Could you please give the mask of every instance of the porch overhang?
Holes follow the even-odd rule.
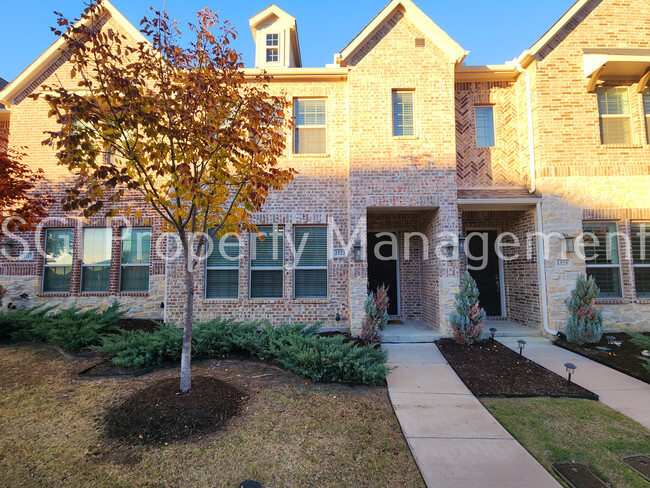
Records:
[[[489,211],[526,210],[531,208],[541,202],[541,196],[529,193],[525,190],[513,189],[459,189],[457,204],[460,211]]]
[[[647,86],[650,76],[650,50],[644,49],[615,49],[605,50],[583,49],[583,60],[584,76],[588,79],[587,92],[593,92],[599,82],[614,81],[625,81],[637,83],[637,92],[643,92]]]

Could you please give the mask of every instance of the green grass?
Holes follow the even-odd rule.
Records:
[[[231,420],[220,432],[165,446],[137,446],[127,449],[102,435],[103,417],[108,406],[161,379],[179,376],[177,369],[160,370],[139,378],[86,381],[76,380],[76,373],[89,366],[91,361],[65,359],[46,346],[36,344],[0,346],[0,486],[23,487],[197,487],[233,487],[245,479],[256,479],[266,486],[424,487],[422,479],[399,427],[385,387],[351,387],[333,384],[315,384],[268,364],[235,360],[209,360],[193,363],[193,375],[209,375],[232,383],[250,395],[241,414]]]
[[[650,455],[650,431],[634,421],[614,410],[598,402],[575,399],[527,398],[523,399],[482,399],[483,403],[496,419],[550,472],[552,462],[576,462],[585,464],[602,479],[617,488],[647,488],[649,483],[621,461],[623,456],[631,454],[641,454]]]

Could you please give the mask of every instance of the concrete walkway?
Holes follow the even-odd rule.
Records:
[[[523,337],[527,342],[524,352],[525,356],[546,368],[566,378],[565,363],[570,362],[576,365],[577,369],[571,380],[577,384],[599,395],[600,402],[622,413],[650,429],[650,385],[575,353],[553,345],[549,340],[542,338]],[[500,342],[518,352],[516,338],[503,338]]]
[[[406,439],[428,487],[443,488],[543,488],[560,486],[550,474],[504,429],[469,391],[447,363],[435,344],[383,344],[389,351],[389,364],[397,367],[387,377],[390,398]]]

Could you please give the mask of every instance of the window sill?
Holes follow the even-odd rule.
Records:
[[[330,299],[328,298],[295,298],[291,301],[296,304],[328,304],[330,303]]]
[[[149,297],[149,292],[140,291],[140,292],[136,291],[128,292],[129,291],[118,292],[117,296],[136,297]]]
[[[237,298],[203,298],[203,303],[227,304],[237,304],[242,302]]]
[[[600,298],[595,300],[595,304],[598,305],[598,304],[605,305],[622,304],[626,304],[633,303],[633,300],[622,298]]]
[[[250,298],[247,300],[251,303],[260,304],[273,304],[280,303],[286,300],[283,296],[282,298]]]
[[[410,140],[417,140],[420,138],[417,136],[393,136],[393,140],[399,141]]]
[[[116,294],[112,294],[109,292],[93,292],[87,291],[85,292],[80,292],[77,296],[84,297],[107,297]]]
[[[645,146],[641,144],[602,144],[599,146],[603,149],[641,149]]]
[[[303,157],[312,158],[329,158],[331,154],[327,153],[291,153],[290,157],[293,158],[299,158]]]
[[[641,304],[650,304],[650,297],[640,297],[636,299],[636,303]]]
[[[36,296],[40,298],[46,298],[65,297],[69,297],[73,295],[69,292],[40,292],[42,293],[37,293]]]

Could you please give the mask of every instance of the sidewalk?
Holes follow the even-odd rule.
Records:
[[[413,455],[428,487],[443,488],[522,488],[543,488],[560,486],[550,474],[502,427],[470,392],[443,358],[435,344],[384,344],[389,351],[389,364],[397,367],[387,378],[390,397],[396,414]]]
[[[600,402],[620,412],[650,429],[650,385],[575,353],[553,345],[549,340],[540,337],[534,338],[523,337],[527,342],[524,352],[525,356],[546,368],[566,378],[565,363],[570,362],[576,365],[577,369],[571,380],[577,384],[599,395]],[[517,338],[504,338],[500,341],[508,347],[518,351],[516,342]]]

